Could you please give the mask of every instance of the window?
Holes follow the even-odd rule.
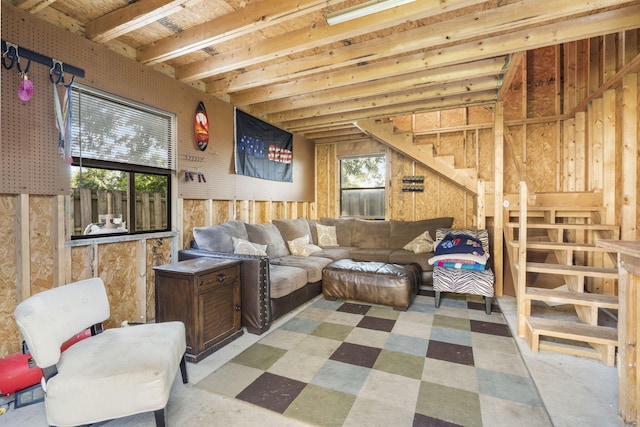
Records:
[[[376,219],[385,219],[385,155],[373,155],[371,156],[352,157],[340,159],[340,167],[341,185],[340,194],[341,216]]]
[[[72,89],[71,144],[72,165],[71,182],[72,195],[71,210],[72,237],[89,236],[93,237],[117,233],[130,234],[144,232],[169,230],[170,222],[172,161],[174,148],[175,115],[78,85]]]

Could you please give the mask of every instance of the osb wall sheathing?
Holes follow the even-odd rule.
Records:
[[[205,225],[205,202],[202,200],[183,200],[183,222],[182,227],[184,248],[188,248],[193,238],[193,228],[197,226]]]
[[[53,243],[51,234],[52,230],[51,224],[53,223],[52,216],[55,197],[43,196],[33,196],[29,197],[30,258],[31,286],[31,295],[53,288]]]
[[[150,239],[145,242],[146,246],[146,264],[147,268],[146,275],[146,321],[155,320],[155,272],[152,267],[171,263],[171,243],[169,238],[158,238],[156,239]]]
[[[71,265],[72,263],[71,281],[73,282],[90,278],[95,276],[95,272],[97,260],[96,261],[95,253],[98,247],[94,245],[89,245],[87,246],[79,246],[71,248]]]
[[[4,319],[0,323],[0,357],[20,351],[21,336],[17,328],[13,314],[19,298],[17,284],[17,261],[16,246],[9,244],[0,245],[0,319]],[[16,200],[14,196],[0,195],[0,230],[3,230],[3,239],[7,242],[16,241]]]
[[[136,250],[137,242],[129,242],[115,243],[100,246],[98,252],[98,276],[104,281],[111,309],[111,316],[104,324],[105,328],[118,327],[122,321],[136,321],[138,317],[137,312],[138,306],[137,279],[146,273],[139,271],[134,261],[138,255]]]

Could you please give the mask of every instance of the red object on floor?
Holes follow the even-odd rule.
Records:
[[[17,353],[0,358],[0,395],[8,395],[34,385],[38,383],[43,375],[41,370],[32,359],[30,353]],[[77,342],[82,340],[91,336],[91,330],[87,329],[72,337],[61,345],[61,351],[64,351]]]

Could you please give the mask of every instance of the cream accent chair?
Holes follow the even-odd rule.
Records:
[[[60,346],[70,337],[109,318],[110,314],[109,302],[103,282],[98,277],[58,287],[36,294],[19,304],[14,313],[20,331],[35,362],[44,372],[43,384],[47,421],[49,425],[64,426],[88,424],[154,410],[156,426],[165,426],[164,408],[167,404],[172,384],[180,366],[183,383],[188,383],[184,356],[186,349],[185,328],[182,322],[169,322],[108,329],[76,343],[61,353]],[[103,327],[91,328],[100,331]]]

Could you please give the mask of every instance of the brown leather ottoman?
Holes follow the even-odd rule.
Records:
[[[403,265],[378,262],[357,262],[350,259],[344,259],[333,262],[324,268],[322,288],[324,297],[328,300],[345,299],[351,299],[366,302],[391,306],[397,310],[407,310],[418,290],[421,278],[421,270],[418,265],[414,264]]]

